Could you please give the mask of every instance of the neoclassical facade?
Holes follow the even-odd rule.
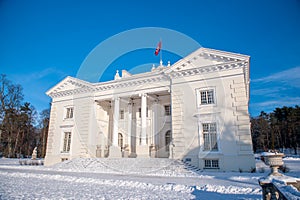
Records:
[[[116,73],[114,80],[106,82],[91,83],[71,77],[67,77],[47,92],[52,99],[45,165],[51,165],[66,160],[80,157],[103,158],[107,157],[118,158],[128,157],[133,158],[160,158],[181,159],[201,169],[227,171],[249,171],[255,167],[250,130],[250,122],[248,110],[249,96],[249,56],[205,48],[200,48],[186,57],[173,64],[154,66],[150,72],[132,75],[125,70]]]

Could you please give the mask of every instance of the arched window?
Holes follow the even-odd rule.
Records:
[[[171,142],[172,139],[171,132],[170,130],[166,132],[165,137],[165,141],[166,151],[169,151],[169,146]]]
[[[123,146],[123,136],[120,132],[118,135],[118,146],[122,148]]]

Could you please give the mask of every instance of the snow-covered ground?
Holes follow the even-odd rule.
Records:
[[[95,163],[91,160],[89,166],[83,165],[83,161],[79,159],[70,163],[68,168],[63,167],[67,165],[57,165],[53,167],[37,166],[20,166],[17,159],[10,159],[2,158],[0,161],[0,199],[206,199],[261,199],[261,189],[257,182],[259,178],[267,175],[270,169],[257,159],[257,173],[223,172],[199,172],[187,173],[179,167],[168,168],[147,174],[135,173],[129,174],[121,171],[114,173],[110,171],[103,172],[103,166]],[[296,177],[300,177],[300,158],[285,158],[284,162],[291,170],[285,175]],[[173,174],[167,171],[173,170]],[[132,170],[134,173],[134,164]]]

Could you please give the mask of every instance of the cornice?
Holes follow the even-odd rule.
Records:
[[[232,62],[224,63],[219,64],[206,66],[202,66],[197,68],[191,68],[183,70],[173,71],[169,72],[169,76],[172,78],[178,78],[196,75],[210,73],[214,72],[218,72],[235,69],[242,68],[243,68],[248,65],[246,64],[249,62],[245,61],[236,61]],[[177,69],[176,67],[175,69]]]
[[[193,65],[193,63],[197,60],[203,58],[212,61],[222,62],[220,64],[230,63],[242,61],[247,61],[249,60],[249,56],[245,56],[245,55],[228,52],[220,51],[211,49],[201,48],[198,50],[192,53],[188,56],[182,59],[177,62],[172,66],[173,70],[182,70],[188,66]]]
[[[87,86],[80,83],[76,82],[76,80],[70,80],[67,82],[75,86],[79,87],[79,88],[72,90],[59,91],[55,92],[55,90],[47,95],[53,98],[68,96],[79,94],[89,93],[93,93],[95,92],[112,90],[122,88],[130,87],[139,86],[143,84],[149,84],[169,80],[169,77],[161,73],[159,73],[146,78],[146,77],[134,79],[126,79],[122,80],[122,79],[114,81],[107,82],[94,84],[90,86]]]
[[[146,84],[158,82],[170,80],[164,75],[160,74],[155,74],[155,76],[151,76],[147,78],[130,79],[120,80],[108,83],[103,83],[96,85],[95,86],[94,90],[97,91],[104,91],[114,89],[124,88],[129,87],[139,86],[143,84]]]
[[[52,98],[55,98],[60,97],[73,95],[82,93],[93,92],[93,88],[91,84],[90,86],[89,83],[81,80],[70,77],[67,77],[60,86],[57,87],[51,90],[52,91],[46,94]],[[75,87],[74,88],[74,89],[65,90],[63,91],[58,91],[64,89],[66,85],[68,85],[69,84]]]

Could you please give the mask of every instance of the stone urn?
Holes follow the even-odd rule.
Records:
[[[283,158],[284,154],[283,153],[279,153],[275,152],[276,153],[270,152],[263,152],[262,154],[263,160],[265,164],[270,166],[271,170],[271,173],[269,175],[278,176],[282,176],[283,175],[278,172],[278,168],[284,164],[283,162]]]

